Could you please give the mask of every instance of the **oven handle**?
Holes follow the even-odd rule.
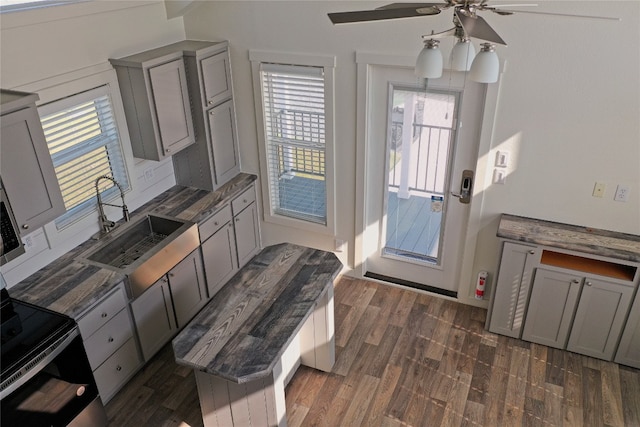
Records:
[[[0,400],[8,396],[14,391],[27,382],[58,356],[75,338],[79,336],[79,332],[76,326],[44,350],[30,361],[27,365],[0,384]]]

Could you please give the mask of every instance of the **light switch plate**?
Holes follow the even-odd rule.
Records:
[[[503,151],[497,151],[496,153],[495,166],[504,168],[508,166],[509,160],[509,152]]]

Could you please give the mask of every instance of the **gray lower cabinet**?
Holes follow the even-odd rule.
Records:
[[[640,292],[637,292],[633,304],[630,309],[628,318],[624,327],[618,348],[615,357],[615,362],[640,369]]]
[[[197,249],[131,303],[131,307],[144,360],[147,361],[187,323],[207,302],[207,297],[200,253],[200,249]]]
[[[238,267],[241,267],[251,260],[260,248],[260,232],[258,228],[258,212],[255,201],[255,189],[252,187],[243,195],[236,199],[232,205],[235,209],[233,218],[236,237],[236,245],[238,256]],[[243,209],[235,214],[238,205]]]
[[[536,271],[529,301],[522,335],[522,339],[557,348],[565,348],[570,330],[572,319],[579,296],[582,279],[580,276],[556,272],[538,268]]]
[[[612,359],[624,326],[634,290],[632,286],[587,276],[548,270],[537,268],[528,305],[522,339],[552,347],[564,349],[585,355],[606,360]]]
[[[504,242],[499,272],[496,284],[488,328],[492,332],[516,338],[520,338],[524,321],[525,312],[534,270],[540,259],[540,250],[535,247],[508,242]]]
[[[132,320],[127,305],[127,298],[121,284],[116,290],[103,298],[91,309],[77,320],[89,362],[93,371],[99,392],[104,403],[108,402],[115,394],[135,373],[140,366],[142,362],[137,349]]]
[[[633,287],[588,277],[585,277],[567,348],[567,350],[593,357],[608,360],[612,359],[626,319],[634,289]]]
[[[110,60],[117,73],[118,80],[123,102],[134,157],[159,161],[174,154],[195,142],[195,135],[185,66],[180,52],[172,52],[159,49],[155,49],[123,58]]]
[[[210,218],[200,224],[199,231],[202,242],[201,246],[209,294],[209,298],[213,297],[228,280],[260,250],[260,234],[256,202],[255,184],[252,184],[249,188],[234,198],[231,202],[220,209]]]
[[[212,235],[203,242],[201,246],[209,296],[210,298],[214,296],[231,277],[237,270],[236,243],[232,220],[229,206],[227,206],[211,220],[217,227]]]
[[[1,136],[0,169],[2,176],[3,185],[22,235],[27,234],[55,219],[66,211],[64,204],[35,103],[39,96],[33,94],[2,90],[1,95]]]

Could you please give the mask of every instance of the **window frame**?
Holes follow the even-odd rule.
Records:
[[[336,232],[335,215],[335,179],[334,138],[335,132],[334,128],[335,68],[336,61],[335,56],[320,55],[308,55],[265,51],[249,50],[249,58],[251,62],[253,80],[255,111],[261,175],[263,214],[265,222],[302,229],[308,231],[335,236]],[[279,214],[275,210],[271,203],[271,189],[268,166],[267,137],[265,129],[265,117],[263,109],[264,102],[262,90],[261,67],[262,63],[295,66],[308,66],[322,68],[324,73],[325,141],[325,162],[326,224],[322,224]]]
[[[131,191],[131,181],[126,161],[126,156],[123,148],[121,134],[112,99],[112,88],[107,84],[103,84],[96,87],[85,90],[39,105],[38,110],[41,120],[45,117],[106,97],[109,108],[109,119],[113,122],[110,126],[110,131],[115,133],[115,140],[101,141],[95,145],[95,137],[82,141],[96,146],[96,148],[104,147],[107,153],[107,157],[113,157],[116,162],[121,164],[114,169],[113,165],[109,162],[109,171],[106,175],[113,176],[121,185],[125,193]],[[73,206],[55,220],[54,224],[58,230],[63,230],[96,211],[96,207],[92,200],[96,196],[92,196]],[[120,195],[119,190],[113,185],[102,186],[101,194],[104,201],[111,201]],[[100,128],[104,125],[102,111],[96,110]],[[83,155],[81,154],[64,162],[58,166],[70,164]],[[115,155],[109,152],[109,146],[116,147],[119,152]],[[87,184],[90,191],[93,186],[93,181]],[[60,183],[60,179],[56,171],[56,176]],[[62,151],[67,153],[69,147]],[[81,151],[76,149],[71,151]],[[56,162],[54,158],[54,167]]]

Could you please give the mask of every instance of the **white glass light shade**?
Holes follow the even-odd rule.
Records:
[[[425,41],[425,45],[419,54],[416,62],[415,75],[422,78],[438,78],[442,76],[443,68],[443,56],[438,46],[439,41],[432,39]]]
[[[460,39],[454,46],[451,53],[451,69],[458,71],[469,71],[471,67],[474,58],[476,54],[475,48],[469,39]]]
[[[495,46],[489,43],[483,43],[481,50],[475,58],[471,66],[469,77],[476,82],[485,83],[493,83],[497,81],[499,73],[499,60],[497,55],[495,52]]]

